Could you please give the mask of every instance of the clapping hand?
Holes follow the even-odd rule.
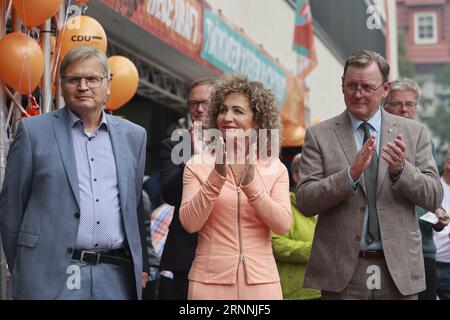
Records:
[[[355,158],[350,166],[350,175],[355,182],[360,176],[368,167],[371,161],[373,154],[376,150],[376,146],[375,142],[376,140],[375,135],[372,135],[358,152]]]
[[[197,121],[195,121],[193,125],[190,126],[189,131],[191,138],[191,147],[193,151],[192,153],[195,155],[197,154],[201,154],[203,152],[202,133],[202,129],[201,122]]]
[[[399,134],[392,143],[388,143],[383,149],[384,153],[383,152],[382,157],[388,164],[389,172],[392,177],[398,177],[402,172],[404,167],[405,161],[406,145],[402,140],[402,136]]]
[[[222,136],[220,136],[219,139],[216,144],[216,159],[215,168],[216,172],[217,172],[224,177],[226,177],[227,173],[227,166],[226,157],[227,157],[225,145],[224,140]]]
[[[246,157],[246,167],[244,173],[244,175],[241,182],[241,185],[245,186],[246,185],[253,181],[255,173],[256,164],[257,156],[257,142],[253,141],[250,146],[249,149],[249,153]]]

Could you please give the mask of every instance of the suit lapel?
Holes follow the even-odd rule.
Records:
[[[54,117],[52,121],[55,137],[60,153],[61,158],[72,190],[77,202],[78,206],[80,205],[79,194],[79,184],[76,165],[75,155],[73,145],[73,141],[72,137],[70,120],[68,112],[66,107],[54,112]]]
[[[119,122],[114,116],[106,115],[109,128],[109,133],[111,140],[115,160],[119,192],[122,215],[126,212],[127,197],[128,187],[128,179],[127,170],[128,166],[127,153],[124,148],[127,144],[126,140],[121,132],[121,127]]]
[[[395,118],[389,115],[383,110],[382,111],[381,134],[380,148],[379,153],[378,175],[377,179],[378,183],[377,184],[377,194],[379,193],[386,177],[388,173],[388,165],[386,161],[382,157],[383,150],[381,149],[389,143],[393,141],[398,133],[398,126]]]
[[[335,130],[336,134],[344,152],[349,164],[350,165],[355,158],[357,153],[357,148],[350,120],[346,110],[336,119],[335,125],[336,123]],[[365,185],[361,178],[360,185],[365,193]]]

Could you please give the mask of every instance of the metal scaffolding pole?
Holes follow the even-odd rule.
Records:
[[[6,159],[7,149],[9,144],[8,137],[6,133],[6,103],[4,86],[0,79],[0,189],[3,183],[6,164]],[[7,300],[7,267],[6,260],[1,243],[1,238],[0,241],[0,300]],[[4,0],[0,0],[0,39],[4,37],[6,33],[6,13],[5,2]]]
[[[11,19],[12,30],[15,32],[22,32],[22,22],[20,18],[17,13],[16,9],[13,6],[10,11]],[[11,136],[15,136],[18,125],[18,121],[22,116],[21,110],[17,109],[19,108],[14,108],[13,111],[13,121],[9,122],[11,132],[10,133]],[[15,100],[21,102],[22,100],[22,95],[20,92],[16,91],[14,94]]]
[[[56,68],[56,74],[53,74],[52,77],[55,84],[55,108],[58,109],[62,108],[64,105],[64,101],[61,95],[61,85],[59,71],[58,65],[53,67]],[[58,35],[59,35],[59,33],[63,27],[65,22],[66,11],[65,7],[65,3],[63,2],[58,11],[56,17],[57,23],[56,23]],[[56,56],[59,52],[58,53],[58,49],[56,46],[54,53],[55,58]],[[56,59],[54,59],[54,60],[56,64]]]
[[[42,113],[47,113],[53,110],[52,106],[51,79],[51,61],[50,48],[51,26],[51,19],[49,19],[41,25],[41,38],[44,55],[44,72],[41,84],[41,109]]]

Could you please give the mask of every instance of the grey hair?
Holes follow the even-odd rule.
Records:
[[[396,91],[410,91],[414,93],[417,101],[419,100],[421,94],[419,85],[414,81],[408,78],[401,78],[392,82],[391,88],[388,95],[387,96],[385,101],[390,103],[391,94]]]
[[[211,86],[209,87],[213,88],[216,82],[216,79],[211,77],[205,77],[196,80],[192,82],[190,87],[188,91],[188,94],[190,94],[194,88],[204,85]]]
[[[110,77],[110,71],[109,69],[106,55],[101,51],[95,48],[88,46],[77,46],[69,51],[64,57],[61,64],[60,69],[60,78],[64,78],[66,69],[73,63],[83,61],[92,58],[96,58],[100,63],[103,71],[103,75],[106,79]]]

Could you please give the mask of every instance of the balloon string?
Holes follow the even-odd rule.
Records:
[[[12,1],[10,1],[6,10],[5,21],[5,28],[6,26],[6,25],[8,18],[11,18],[12,21],[12,17],[10,17],[12,9]]]
[[[27,45],[25,55],[23,60],[22,67],[19,77],[17,85],[17,89],[18,87],[20,89],[22,81],[22,76],[27,76],[25,73],[25,66],[27,62],[28,56],[28,47]],[[30,79],[30,72],[29,67],[31,66],[28,66],[27,75],[28,73],[28,79]],[[27,34],[29,32],[27,26],[25,26],[25,34]],[[25,5],[24,0],[22,0],[22,5],[25,9]],[[25,14],[26,10],[24,10],[24,21],[26,18]],[[29,82],[27,87],[31,87],[30,86]],[[20,29],[18,32],[22,33]],[[30,91],[30,88],[29,88],[28,92]],[[17,91],[19,91],[18,88]]]
[[[28,45],[25,50],[24,58],[22,63],[22,67],[19,74],[19,78],[17,83],[17,87],[16,91],[20,92],[21,85],[22,81],[22,77],[26,77],[28,73],[28,78],[30,79],[29,75],[30,73],[29,67],[28,65],[28,70],[25,70],[25,65],[27,64],[28,56]],[[28,84],[28,87],[30,87],[30,84]],[[29,88],[28,93],[30,90]],[[29,72],[26,72],[27,71]]]
[[[27,93],[30,95],[32,90],[31,89],[31,68],[29,58],[29,45],[27,45],[26,49],[26,53],[27,69],[27,75],[26,73],[28,80],[28,89]],[[31,30],[27,29],[29,28],[27,26],[26,29],[25,29],[28,36],[32,35],[31,34]]]
[[[27,12],[25,2],[25,0],[22,0],[23,13],[24,17],[23,21],[27,21]]]
[[[57,35],[56,41],[55,42],[56,50],[54,51],[55,57],[53,61],[54,61],[54,65],[52,67],[53,72],[52,73],[52,82],[56,81],[55,80],[57,68],[60,59],[60,55],[62,44],[62,39],[64,35],[65,31],[65,27],[67,22],[69,13],[69,9],[71,5],[71,0],[69,0],[65,12],[65,16],[63,25],[60,30],[60,31]]]

